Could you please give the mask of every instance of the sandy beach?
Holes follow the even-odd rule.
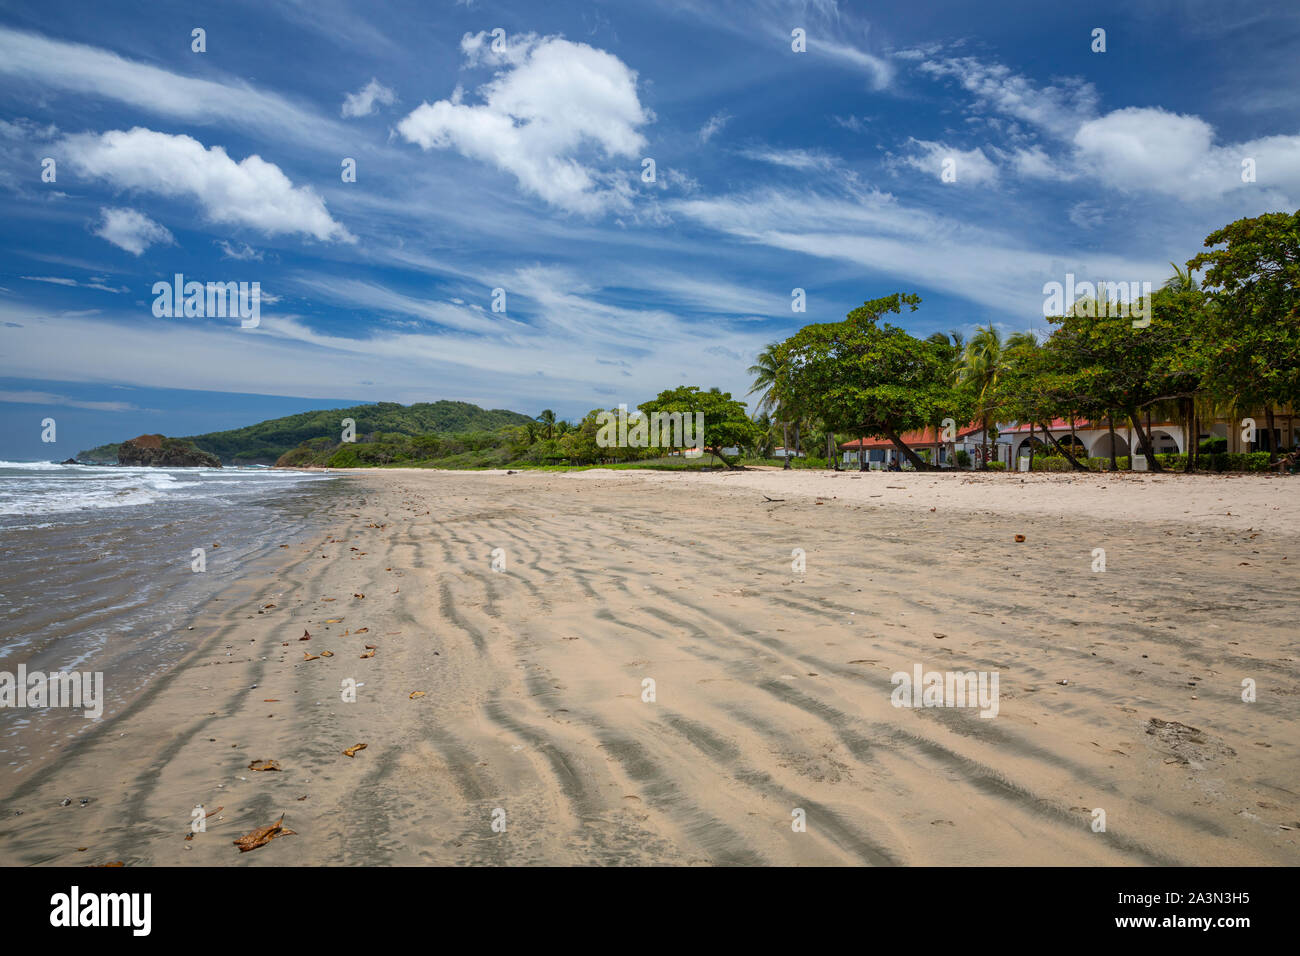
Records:
[[[468,473],[398,470],[352,472],[313,534],[281,541],[282,566],[255,569],[192,619],[195,651],[33,773],[0,773],[0,864],[255,865],[309,864],[1294,865],[1300,862],[1300,736],[1297,717],[1300,483],[1270,476],[1217,477],[745,472]],[[974,708],[893,707],[891,674],[927,670],[998,672],[998,716],[983,719]],[[294,833],[242,854],[232,841],[283,816]],[[196,804],[209,814],[205,830],[186,840]],[[1258,699],[1242,701],[1242,680],[1254,680]]]

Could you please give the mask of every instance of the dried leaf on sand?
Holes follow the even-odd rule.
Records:
[[[282,771],[278,761],[271,759],[266,759],[264,760],[255,760],[249,763],[249,769],[253,771]]]
[[[367,748],[367,744],[363,743],[360,743],[344,750],[343,754],[350,757],[355,757],[356,753]]]
[[[258,828],[232,842],[243,852],[247,852],[265,845],[278,836],[289,835],[295,835],[295,831],[283,827],[283,815],[275,822],[266,826]]]

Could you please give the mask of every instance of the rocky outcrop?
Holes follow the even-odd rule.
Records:
[[[161,467],[200,467],[221,468],[221,462],[217,457],[196,447],[190,442],[180,439],[170,439],[158,434],[139,436],[121,443],[118,450],[118,465]]]

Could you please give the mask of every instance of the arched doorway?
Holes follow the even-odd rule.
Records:
[[[1153,429],[1151,435],[1151,443],[1156,454],[1178,454],[1181,450],[1176,439],[1168,432],[1156,429]]]
[[[1036,456],[1049,453],[1047,443],[1036,436],[1031,439],[1027,437],[1017,445],[1016,453],[1016,457],[1027,457],[1030,453],[1031,446]]]
[[[1111,435],[1107,432],[1099,437],[1096,441],[1091,452],[1091,457],[1109,459],[1111,455]],[[1130,450],[1128,442],[1122,435],[1116,434],[1114,438],[1114,454],[1116,458],[1129,456]]]

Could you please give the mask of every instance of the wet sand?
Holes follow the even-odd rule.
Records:
[[[1279,478],[1000,476],[771,472],[689,475],[637,472],[478,474],[401,471],[355,473],[325,507],[320,538],[286,540],[283,568],[247,577],[193,621],[196,651],[26,780],[0,776],[0,863],[169,865],[554,864],[1002,865],[1293,864],[1300,862],[1300,736],[1297,732],[1300,482]],[[890,674],[923,669],[999,672],[999,716],[987,720],[972,709],[892,707]],[[294,834],[242,855],[231,841],[283,815]],[[205,831],[186,841],[195,804],[214,812]],[[1258,700],[1242,702],[1242,679],[1256,681]],[[340,699],[344,680],[358,681],[356,703]],[[247,769],[261,759],[278,760],[280,772]],[[1095,548],[1106,549],[1106,572],[1093,572]],[[792,570],[794,548],[805,550],[806,571]],[[791,829],[794,810],[805,811],[806,833]],[[1105,810],[1105,833],[1092,830],[1096,808]],[[644,679],[654,680],[655,701],[643,701]]]

